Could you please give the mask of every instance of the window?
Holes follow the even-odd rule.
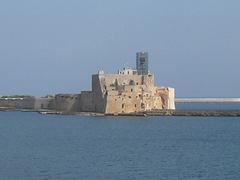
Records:
[[[133,92],[133,89],[131,89],[131,92]]]
[[[123,109],[125,105],[123,103],[122,105],[122,109]]]
[[[134,80],[130,80],[129,83],[129,85],[135,85],[135,84]]]

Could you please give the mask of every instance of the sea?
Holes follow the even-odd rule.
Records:
[[[182,180],[235,180],[240,179],[240,117],[104,117],[52,115],[43,115],[33,112],[0,112],[0,180],[119,180]],[[194,108],[204,109],[204,105],[177,104],[177,108],[186,108],[187,105]],[[240,108],[239,104],[233,106],[224,104],[220,107],[227,106],[236,109]]]

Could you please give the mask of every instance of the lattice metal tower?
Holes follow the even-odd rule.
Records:
[[[139,75],[147,75],[148,73],[148,53],[146,52],[137,52],[136,57],[136,68]]]
[[[138,74],[142,76],[141,79],[142,83],[141,81],[142,88],[141,97],[141,107],[143,111],[145,109],[144,98],[143,100],[144,92],[144,75],[148,75],[148,53],[146,52],[137,52],[136,57],[136,66]]]

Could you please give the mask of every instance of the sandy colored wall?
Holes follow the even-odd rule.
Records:
[[[100,76],[101,80],[100,79],[101,84],[106,85],[108,89],[109,87],[111,90],[111,87],[114,87],[110,85],[114,85],[114,84],[117,79],[118,83],[118,84],[125,85],[130,85],[130,81],[133,81],[134,83],[134,85],[141,85],[142,81],[142,76],[136,75],[127,75],[109,74],[105,74],[103,75],[92,75],[96,78],[98,76]],[[154,75],[145,75],[144,77],[143,75],[144,83],[148,86],[154,86]]]

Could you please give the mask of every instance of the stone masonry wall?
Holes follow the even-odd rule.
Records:
[[[0,98],[0,107],[5,108],[23,109],[34,109],[34,105],[35,99],[31,97],[27,98],[23,98],[22,99],[20,98],[18,99],[12,98],[13,99],[9,98]]]
[[[72,112],[80,112],[81,110],[80,102],[81,100],[81,94],[59,94],[55,96],[54,105],[55,103],[54,107],[55,105],[55,110],[59,111]]]

